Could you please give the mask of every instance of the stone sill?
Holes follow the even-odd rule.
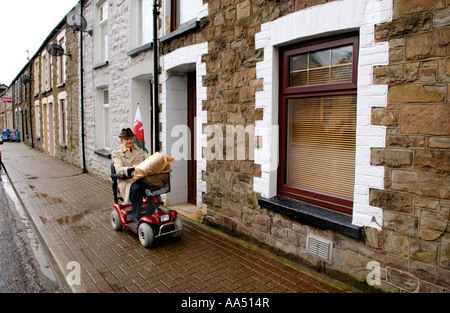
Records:
[[[106,66],[110,63],[108,61],[104,61],[104,62],[99,63],[93,66],[92,69],[98,69],[102,67]]]
[[[45,94],[50,92],[54,89],[53,88],[49,88],[41,92],[41,95],[45,95]]]
[[[362,238],[362,227],[360,226],[353,225],[351,216],[325,209],[311,204],[288,198],[279,196],[274,197],[269,199],[265,198],[260,198],[258,202],[260,206],[271,210],[294,219],[302,223],[314,226],[323,229],[331,230],[356,239],[361,240]]]
[[[109,159],[111,159],[111,152],[109,150],[103,149],[99,149],[101,150],[94,150],[94,154],[99,155],[97,156],[103,157]]]
[[[153,44],[152,42],[140,46],[127,52],[127,56],[134,57],[141,53],[152,49],[153,48]]]
[[[164,42],[172,39],[182,35],[188,32],[198,29],[200,24],[198,21],[195,21],[191,23],[168,34],[160,38],[160,42]]]

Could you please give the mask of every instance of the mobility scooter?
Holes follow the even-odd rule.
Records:
[[[170,173],[155,174],[144,179],[148,186],[145,192],[146,196],[144,198],[142,208],[139,214],[139,225],[137,229],[132,225],[132,205],[118,203],[124,199],[118,196],[118,189],[117,180],[127,178],[123,175],[117,174],[113,163],[111,163],[111,172],[112,186],[114,197],[114,208],[111,213],[111,224],[114,230],[119,231],[123,229],[127,229],[138,235],[140,243],[145,247],[150,247],[153,243],[155,238],[158,237],[169,235],[173,238],[177,238],[181,237],[183,231],[182,223],[177,211],[169,209],[163,206],[160,196],[162,194],[170,192]]]

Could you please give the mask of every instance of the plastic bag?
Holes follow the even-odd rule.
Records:
[[[163,154],[159,152],[156,152],[149,157],[138,165],[135,169],[133,179],[140,179],[151,175],[164,173],[168,173],[172,171],[170,164],[174,159],[174,157]]]

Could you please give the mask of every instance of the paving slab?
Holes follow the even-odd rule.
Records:
[[[345,285],[323,275],[292,264],[259,249],[183,216],[183,234],[182,239],[158,238],[152,247],[147,249],[141,246],[136,235],[128,231],[115,232],[109,222],[113,201],[110,180],[88,173],[82,173],[81,169],[20,143],[5,142],[1,147],[3,164],[9,178],[32,221],[66,292],[105,293],[310,293],[336,293],[352,291]]]

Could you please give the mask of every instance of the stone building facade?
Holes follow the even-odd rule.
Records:
[[[144,126],[146,146],[151,153],[159,146],[162,152],[175,156],[171,183],[172,191],[164,197],[170,204],[191,203],[198,208],[198,217],[205,222],[253,241],[318,270],[363,286],[369,285],[388,291],[423,292],[448,292],[450,285],[450,189],[449,170],[450,148],[450,59],[449,54],[450,2],[445,0],[189,0],[174,8],[171,0],[159,0],[158,49],[158,114],[155,120],[152,30],[149,24],[152,0],[85,0],[77,6],[92,32],[74,33],[63,23],[47,39],[32,61],[32,107],[33,134],[35,148],[80,166],[84,150],[87,171],[109,177],[111,150],[120,144],[118,136],[122,128],[132,127],[138,106]],[[57,81],[59,59],[47,57],[45,46],[52,42],[59,42],[63,36],[69,57],[65,57],[66,82]],[[61,123],[61,99],[66,103],[66,124]],[[15,84],[7,92],[14,98],[19,95]],[[65,145],[62,141],[62,128],[66,128]],[[83,84],[78,76],[82,65]],[[29,108],[23,99],[22,111]],[[82,141],[81,124],[86,131]]]
[[[152,2],[147,0],[140,0],[122,1],[111,0],[107,1],[83,1],[83,16],[87,19],[88,29],[93,31],[92,37],[87,33],[83,33],[83,62],[84,82],[83,86],[84,94],[86,167],[89,172],[96,173],[108,178],[110,174],[110,155],[112,150],[120,145],[119,135],[122,128],[133,128],[138,105],[141,114],[144,130],[146,148],[151,151],[153,130],[151,127],[153,119],[151,115],[153,86],[153,62],[151,29],[148,22],[152,20]]]
[[[23,142],[30,142],[31,140],[29,124],[30,110],[30,92],[28,80],[30,76],[30,70],[29,65],[25,65],[19,73],[13,80],[7,92],[11,97],[11,107],[6,109],[6,115],[7,119],[6,124],[10,125],[9,129],[15,129],[17,132],[16,140]]]
[[[160,29],[161,42],[160,71],[160,123],[162,150],[173,155],[178,151],[182,132],[173,128],[185,123],[189,73],[195,72],[196,92],[196,120],[193,140],[196,140],[196,205],[201,208],[207,222],[263,243],[304,263],[330,274],[365,282],[385,290],[415,292],[448,292],[450,284],[449,251],[449,134],[449,35],[449,1],[358,0],[314,1],[223,0],[219,1],[205,1],[197,6],[195,20],[173,29],[171,1],[162,1],[163,22]],[[284,56],[305,51],[311,54],[322,51],[332,43],[338,48],[353,39],[354,77],[340,94],[355,94],[356,111],[354,117],[354,176],[349,175],[353,193],[348,209],[343,201],[330,204],[332,198],[306,189],[299,199],[280,177],[286,167],[286,130],[281,129],[290,117],[282,108],[296,92],[306,90],[299,98],[322,97],[330,91],[315,88],[290,90],[283,73],[289,72]],[[227,128],[231,126],[243,126],[249,132],[243,139],[233,132],[227,146]],[[245,142],[245,158],[227,158],[227,152]],[[185,192],[186,187],[181,184],[177,190]],[[249,138],[257,138],[253,146]],[[189,171],[189,164],[180,167]]]
[[[32,74],[33,130],[34,138],[33,142],[34,148],[72,164],[81,166],[80,141],[79,69],[79,37],[68,27],[65,16],[63,19],[46,39],[40,48],[32,59]],[[52,56],[47,49],[51,44],[57,44],[63,48],[65,55]]]
[[[68,27],[65,16],[42,43],[39,49],[32,57],[8,88],[7,93],[12,95],[12,103],[11,108],[5,108],[5,119],[7,128],[14,128],[18,130],[20,140],[34,148],[73,164],[81,166],[79,135],[80,124],[79,103],[79,43],[77,35]],[[52,44],[57,44],[63,48],[65,55],[55,56],[50,55],[48,47]]]

